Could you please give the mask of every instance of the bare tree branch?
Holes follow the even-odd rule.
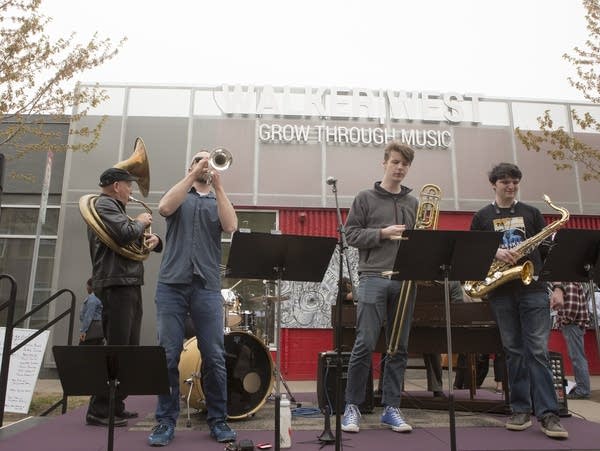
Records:
[[[53,40],[44,31],[51,19],[38,12],[42,0],[0,0],[0,126],[0,147],[9,143],[20,155],[30,152],[49,150],[50,146],[56,151],[89,151],[97,145],[105,119],[100,119],[93,128],[81,126],[77,128],[79,121],[87,116],[91,108],[95,108],[108,98],[107,93],[98,87],[76,88],[75,79],[87,70],[100,66],[116,56],[126,39],[114,45],[110,39],[100,39],[96,33],[89,41],[82,43],[75,42],[75,34]],[[51,141],[56,136],[42,125],[50,118],[54,122],[63,120],[71,122],[71,134],[80,137],[74,143],[58,146]],[[23,144],[19,138],[27,135],[36,137],[33,144]]]
[[[583,179],[600,181],[600,149],[596,149],[573,136],[569,135],[562,127],[555,128],[548,109],[542,117],[537,118],[540,127],[538,131],[523,131],[517,128],[516,135],[528,150],[539,151],[544,150],[555,162],[556,170],[571,169],[573,163],[577,163],[583,170]],[[569,83],[583,94],[585,99],[596,104],[600,104],[600,75],[597,71],[600,61],[600,5],[598,0],[582,0],[586,13],[587,28],[589,36],[583,47],[574,47],[573,54],[564,54],[563,58],[575,66],[576,76],[568,78]],[[583,130],[591,129],[600,134],[600,123],[587,112],[581,117],[576,110],[571,110],[573,121]]]

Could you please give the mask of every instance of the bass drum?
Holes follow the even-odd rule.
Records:
[[[228,419],[244,419],[256,413],[264,404],[272,391],[274,382],[274,364],[270,353],[260,340],[251,334],[244,332],[231,332],[224,336],[227,376],[227,401]],[[185,400],[189,393],[191,407],[201,410],[205,410],[204,397],[200,377],[201,358],[195,337],[185,342],[179,365],[181,398]]]
[[[185,341],[178,366],[180,381],[180,395],[183,400],[187,401],[189,395],[189,406],[201,410],[205,410],[204,399],[204,395],[202,389],[200,371],[201,361],[196,336]]]
[[[227,374],[228,400],[228,416],[232,419],[240,419],[245,418],[253,414],[261,408],[272,391],[274,382],[274,364],[270,353],[260,340],[251,334],[244,332],[231,332],[225,336],[225,343]]]

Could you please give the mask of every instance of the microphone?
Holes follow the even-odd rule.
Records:
[[[331,176],[326,179],[326,183],[329,185],[335,185],[337,183],[337,179]]]

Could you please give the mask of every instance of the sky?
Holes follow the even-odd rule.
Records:
[[[95,33],[116,43],[124,36],[128,38],[117,57],[100,67],[82,74],[78,80],[86,82],[210,86],[223,85],[321,86],[394,90],[477,93],[489,97],[584,101],[581,93],[569,85],[568,77],[575,75],[575,68],[561,57],[577,46],[583,46],[588,36],[584,9],[580,0],[363,0],[242,1],[222,0],[103,0],[98,2],[65,0],[43,0],[41,11],[53,19],[47,31],[52,38],[65,37],[75,31],[75,41],[84,42]]]

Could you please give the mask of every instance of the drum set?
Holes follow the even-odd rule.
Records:
[[[241,310],[241,300],[239,294],[232,289],[222,289],[224,321],[224,340],[227,375],[227,409],[229,419],[244,419],[256,413],[265,403],[273,389],[275,375],[273,359],[268,349],[267,315],[264,316],[263,340],[257,338],[257,324],[255,311]],[[190,427],[190,408],[205,410],[201,379],[202,360],[195,335],[185,341],[180,358],[179,369],[180,379],[179,383],[181,397],[186,402],[188,414],[187,422]]]

